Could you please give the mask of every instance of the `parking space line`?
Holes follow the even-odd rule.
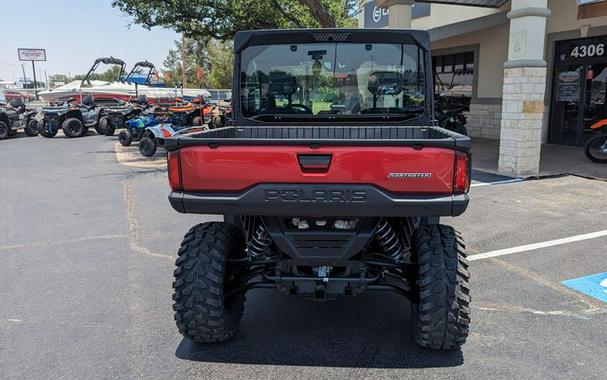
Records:
[[[95,240],[101,240],[108,239],[110,240],[129,237],[127,234],[112,234],[114,235],[91,236],[74,239],[57,241],[49,241],[26,243],[22,244],[18,244],[6,246],[0,246],[0,250],[11,250],[25,248],[46,246],[53,245],[61,245],[77,243]]]
[[[136,252],[145,256],[156,257],[167,259],[173,264],[176,258],[176,257],[160,253],[156,253],[151,251],[147,248],[140,245],[139,242],[139,225],[134,212],[134,203],[130,186],[128,182],[126,182],[123,187],[124,195],[124,201],[126,205],[126,216],[129,227],[128,240],[129,247]]]
[[[507,255],[517,253],[523,252],[570,243],[607,236],[607,230],[603,230],[590,233],[584,234],[553,240],[519,246],[482,253],[468,256],[468,260],[472,261]]]
[[[505,184],[512,183],[521,182],[525,179],[521,178],[513,178],[515,179],[504,180],[492,182],[486,182],[474,183],[469,186],[471,187],[477,187],[495,185]]]

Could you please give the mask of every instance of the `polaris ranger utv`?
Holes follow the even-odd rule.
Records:
[[[369,291],[395,292],[407,298],[412,304],[411,326],[416,343],[432,349],[452,349],[466,342],[470,320],[469,274],[463,237],[453,227],[439,223],[439,218],[458,216],[467,209],[470,178],[470,138],[433,125],[433,90],[429,34],[421,31],[401,30],[325,30],[283,30],[238,32],[235,37],[233,126],[167,139],[171,206],[180,213],[222,214],[225,221],[197,224],[184,237],[176,263],[173,298],[176,324],[183,336],[202,343],[226,341],[238,331],[247,289],[268,288],[314,300],[328,300]]]

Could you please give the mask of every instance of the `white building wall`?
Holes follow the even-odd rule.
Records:
[[[607,25],[607,17],[600,17],[578,20],[577,17],[578,8],[576,0],[548,0],[548,7],[551,11],[551,15],[547,18],[546,33],[548,34],[566,31],[579,30],[582,25],[597,26],[603,26]]]
[[[429,16],[417,18],[412,20],[412,28],[425,30],[451,24],[500,12],[501,11],[498,9],[464,6],[432,3],[431,6],[431,11]]]

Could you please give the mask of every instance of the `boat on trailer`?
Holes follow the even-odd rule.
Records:
[[[201,96],[209,97],[210,93],[203,89],[188,89],[166,87],[162,81],[155,80],[157,73],[153,64],[146,61],[137,62],[129,73],[125,75],[126,64],[123,60],[112,57],[104,57],[96,59],[84,79],[72,81],[54,89],[40,92],[39,96],[49,103],[58,103],[63,102],[71,98],[76,102],[80,101],[84,96],[90,95],[94,98],[96,103],[113,103],[136,100],[139,95],[145,95],[150,103],[154,104],[163,103],[174,103],[177,99],[188,101],[195,99]],[[91,79],[100,64],[119,66],[119,73],[115,81],[104,81]]]

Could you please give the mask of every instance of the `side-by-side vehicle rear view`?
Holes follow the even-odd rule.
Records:
[[[171,206],[179,212],[223,215],[225,221],[201,223],[187,232],[179,250],[174,275],[174,310],[178,330],[196,343],[222,342],[234,336],[243,315],[246,291],[263,287],[312,300],[327,300],[369,292],[395,292],[411,302],[411,317],[403,316],[402,321],[411,325],[415,341],[421,346],[434,349],[452,349],[466,342],[470,320],[469,274],[463,237],[453,227],[439,223],[441,217],[457,217],[467,209],[470,178],[470,138],[434,125],[430,42],[428,32],[407,30],[312,30],[239,31],[235,36],[232,126],[167,139]]]

